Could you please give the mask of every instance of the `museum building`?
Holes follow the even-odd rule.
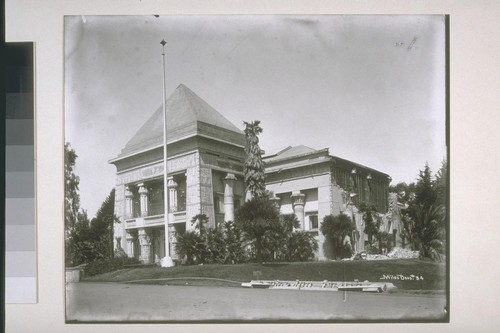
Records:
[[[167,162],[168,228],[170,255],[176,259],[175,247],[177,234],[194,228],[191,221],[194,216],[204,213],[209,219],[208,226],[212,227],[224,221],[233,221],[235,212],[245,199],[245,185],[243,179],[243,171],[245,138],[243,132],[188,88],[181,83],[166,101],[168,158]],[[266,167],[266,189],[272,193],[272,199],[279,207],[281,214],[295,214],[300,222],[300,229],[312,233],[319,242],[318,260],[326,259],[323,253],[324,236],[318,231],[322,220],[325,215],[345,213],[355,221],[356,228],[349,240],[355,252],[363,251],[367,238],[364,229],[362,217],[357,208],[361,202],[373,204],[384,218],[383,230],[394,234],[396,240],[399,227],[391,224],[391,219],[385,218],[385,214],[390,212],[388,188],[391,178],[386,174],[353,162],[330,155],[328,148],[317,150],[304,146],[286,147],[275,154],[263,157]],[[117,178],[115,190],[115,214],[120,221],[114,224],[114,237],[115,247],[122,247],[129,257],[137,257],[144,263],[159,262],[165,255],[165,224],[164,220],[163,107],[160,107],[127,143],[118,156],[110,161],[117,168]]]

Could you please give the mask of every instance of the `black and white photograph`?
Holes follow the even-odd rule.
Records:
[[[152,15],[129,16],[82,15],[64,16],[64,247],[66,323],[252,323],[449,322],[450,218],[449,206],[448,59],[447,43],[448,19],[447,15]]]

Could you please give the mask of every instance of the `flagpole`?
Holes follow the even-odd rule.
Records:
[[[165,46],[167,43],[164,39],[160,43],[163,48],[162,56],[163,72],[163,125],[164,123],[163,132],[163,155],[164,177],[164,184],[163,188],[164,192],[164,213],[165,253],[165,257],[162,259],[161,264],[162,267],[170,267],[174,266],[172,259],[170,255],[169,232],[169,224],[168,218],[169,214],[168,195],[167,178],[168,180],[167,161],[167,126],[166,103],[166,94],[165,53]]]

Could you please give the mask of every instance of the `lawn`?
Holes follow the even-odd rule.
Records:
[[[182,266],[167,268],[155,267],[155,266],[127,268],[83,279],[84,281],[105,282],[128,282],[135,281],[148,284],[199,283],[204,280],[213,282],[220,278],[220,283],[231,284],[227,280],[239,283],[248,282],[253,279],[271,280],[334,281],[344,281],[344,275],[347,281],[357,280],[362,281],[367,280],[373,282],[391,282],[401,290],[446,290],[446,264],[412,259],[399,259],[397,260],[347,261],[341,261],[293,263],[246,264],[228,265],[214,265]]]

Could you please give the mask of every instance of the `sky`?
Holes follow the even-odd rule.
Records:
[[[442,15],[380,16],[315,15],[311,16],[150,16],[66,16],[65,24],[65,139],[77,153],[75,173],[79,176],[81,205],[91,219],[116,183],[116,168],[107,161],[116,157],[128,141],[163,102],[162,51],[161,40],[166,39],[166,95],[170,95],[180,83],[184,84],[242,130],[244,121],[260,120],[263,131],[260,137],[260,146],[269,154],[290,146],[303,145],[316,149],[329,148],[330,154],[359,163],[389,174],[393,179],[392,184],[415,181],[427,162],[435,173],[446,156],[445,130],[445,23]]]

